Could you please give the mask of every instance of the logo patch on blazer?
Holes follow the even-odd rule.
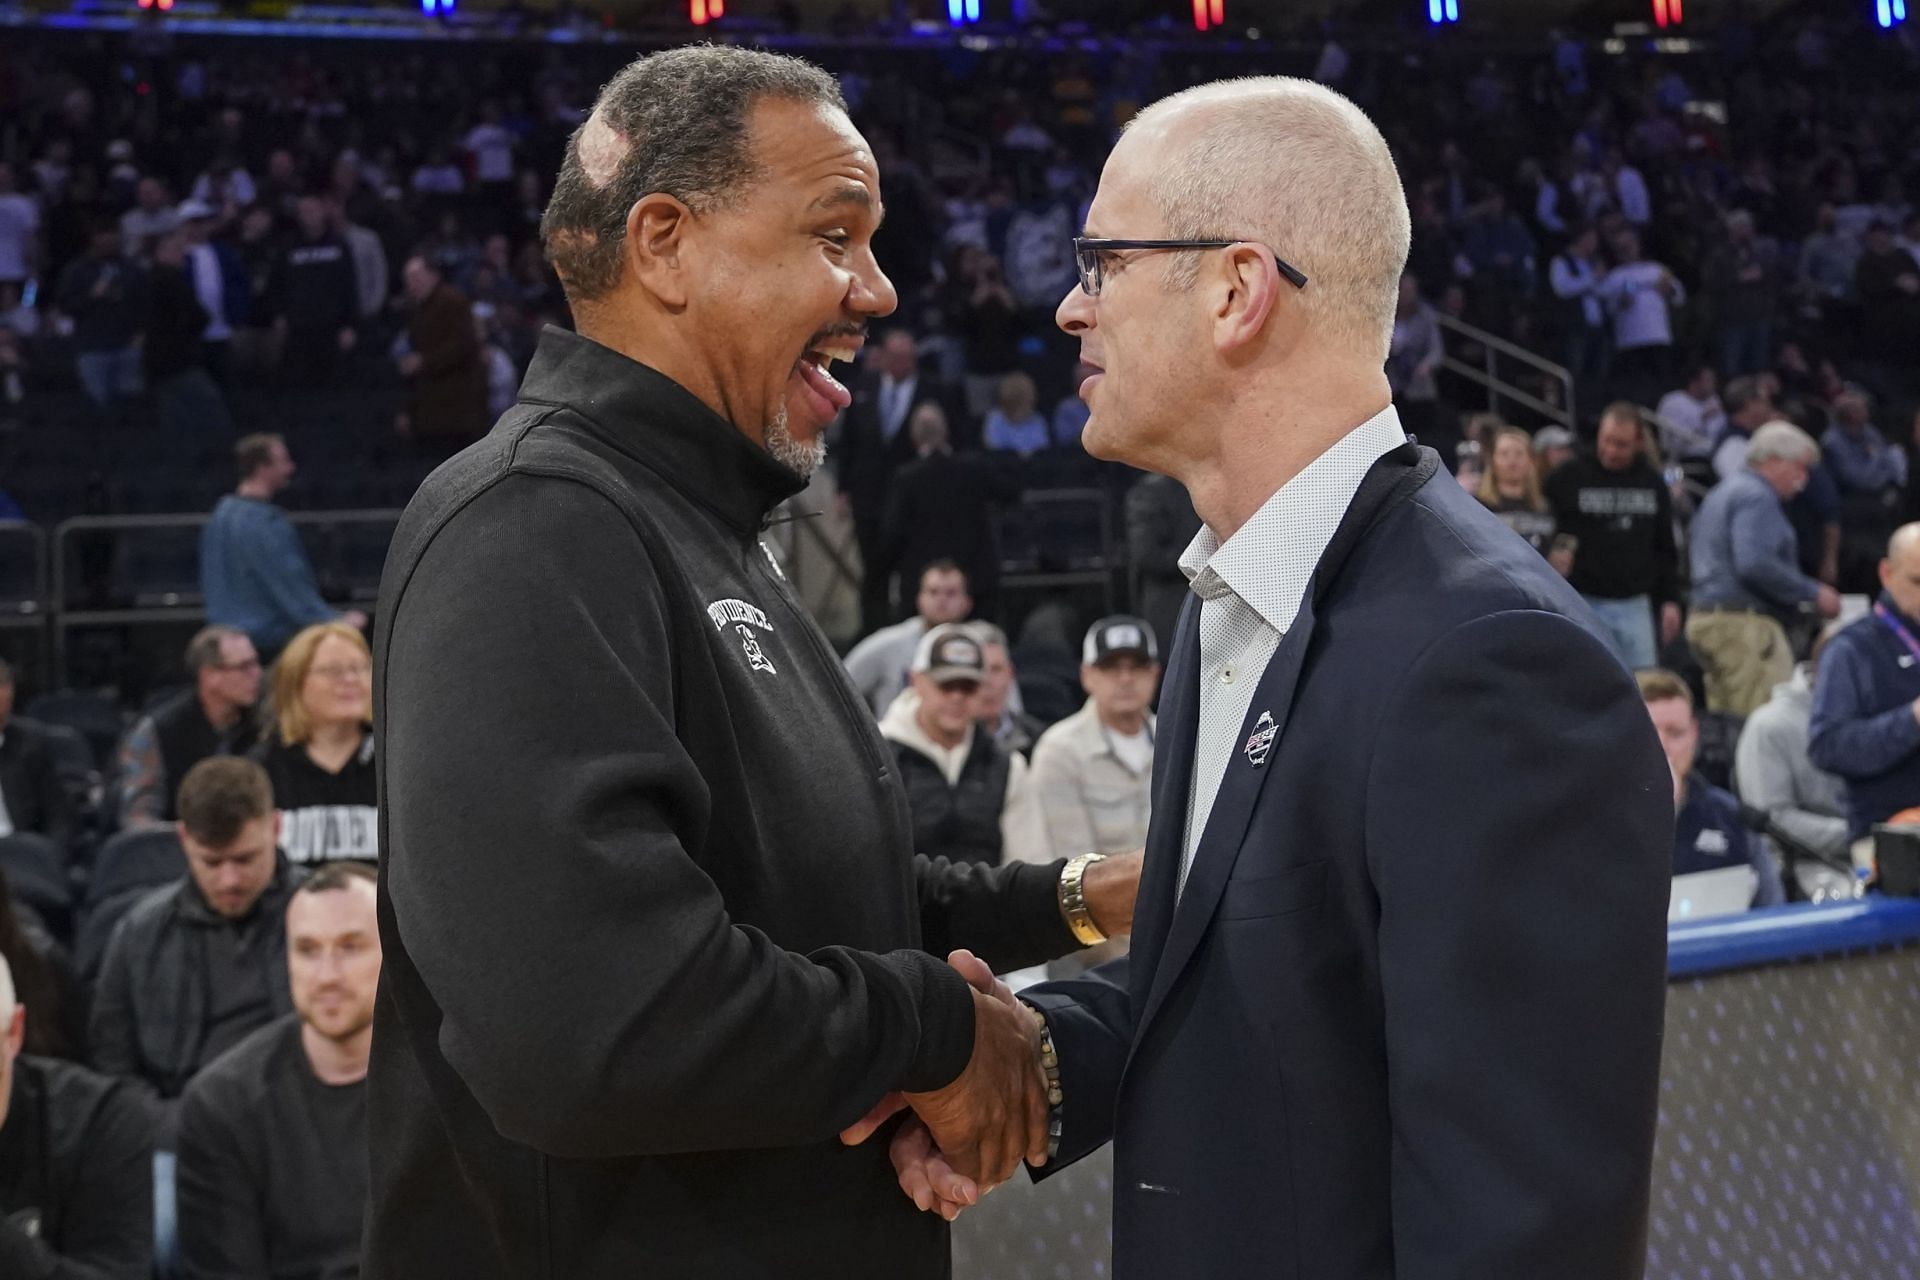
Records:
[[[1266,762],[1277,735],[1277,726],[1269,712],[1263,711],[1245,745],[1244,752],[1251,765],[1256,768],[1263,767]]]
[[[756,606],[735,597],[709,603],[706,610],[718,629],[725,630],[730,626],[741,637],[743,649],[752,669],[777,674],[775,666],[765,654],[754,632],[754,627],[770,633],[773,629],[767,615]]]

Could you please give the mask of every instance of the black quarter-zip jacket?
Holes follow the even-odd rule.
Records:
[[[1055,902],[1059,866],[986,868],[914,856],[906,801],[889,753],[832,652],[758,538],[769,512],[803,483],[671,380],[587,339],[549,328],[514,407],[485,439],[434,473],[407,509],[386,566],[375,646],[384,958],[369,1088],[371,1201],[364,1268],[368,1280],[622,1280],[737,1277],[913,1280],[948,1275],[947,1227],[899,1192],[882,1136],[846,1149],[834,1136],[891,1089],[933,1089],[954,1079],[971,1055],[973,1019],[967,987],[936,955],[967,945],[1003,969],[1074,949]]]

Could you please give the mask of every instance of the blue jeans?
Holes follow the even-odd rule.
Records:
[[[89,399],[102,408],[110,408],[119,400],[138,395],[143,388],[142,361],[139,348],[131,346],[115,350],[76,353],[75,362],[77,375]]]
[[[1650,596],[1642,595],[1623,599],[1610,599],[1591,596],[1582,596],[1597,617],[1612,649],[1629,670],[1637,671],[1657,665],[1658,653]]]
[[[175,1274],[177,1255],[177,1236],[176,1153],[168,1151],[155,1151],[153,1158],[155,1249],[157,1275],[169,1278]]]

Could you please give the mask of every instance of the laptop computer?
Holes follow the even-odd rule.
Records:
[[[1758,886],[1758,875],[1751,866],[1742,865],[1674,876],[1671,882],[1668,918],[1669,924],[1741,913],[1749,909]]]

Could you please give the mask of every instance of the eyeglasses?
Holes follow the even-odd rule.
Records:
[[[370,664],[316,666],[309,668],[308,677],[331,681],[358,680],[369,678],[372,670]]]
[[[1089,296],[1098,297],[1103,283],[1105,255],[1121,251],[1162,251],[1219,249],[1252,242],[1243,240],[1179,239],[1119,239],[1075,237],[1073,243],[1081,287]],[[1308,277],[1279,257],[1276,252],[1274,259],[1278,272],[1295,287],[1303,289],[1308,284]]]
[[[258,658],[252,658],[240,662],[224,663],[215,664],[214,669],[223,672],[245,672],[261,670],[262,664]]]

